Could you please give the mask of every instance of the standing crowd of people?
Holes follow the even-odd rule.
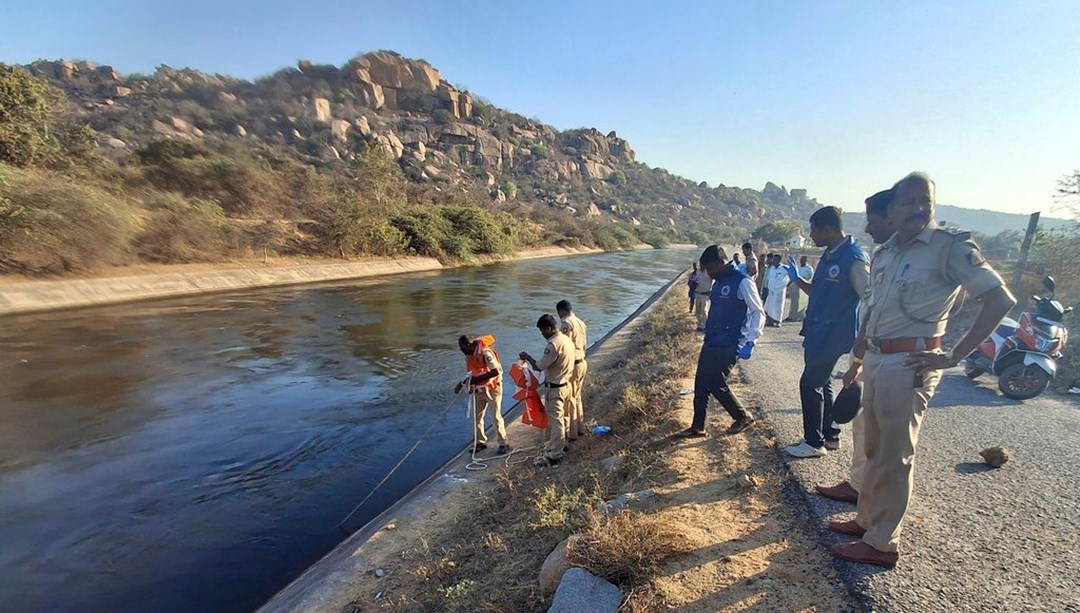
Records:
[[[569,443],[586,434],[582,396],[584,382],[587,372],[586,350],[588,346],[587,325],[573,311],[572,304],[567,300],[561,300],[555,305],[559,320],[549,314],[543,314],[535,325],[547,343],[539,360],[524,351],[519,353],[519,359],[527,363],[532,370],[543,375],[541,399],[547,419],[542,453],[534,460],[536,465],[559,466],[569,449]],[[502,456],[512,452],[501,410],[503,367],[494,345],[494,336],[461,336],[458,340],[459,348],[465,356],[469,377],[457,384],[454,391],[458,394],[467,385],[473,409],[474,429],[474,452],[486,449],[485,417],[490,409],[499,445],[497,455]]]
[[[892,568],[898,562],[901,527],[912,496],[915,450],[926,409],[946,368],[954,367],[984,341],[1015,304],[1015,299],[967,233],[938,229],[934,216],[935,184],[926,174],[913,172],[889,188],[866,199],[866,231],[879,247],[871,255],[844,231],[841,212],[837,207],[822,207],[809,218],[811,241],[824,252],[812,270],[805,255],[798,264],[790,256],[785,266],[779,254],[767,254],[760,263],[749,242],[742,245],[742,261],[714,245],[703,250],[690,281],[692,308],[704,337],[695,375],[693,421],[683,434],[689,437],[706,437],[706,413],[710,397],[715,397],[733,420],[725,433],[738,434],[756,422],[727,384],[736,361],[750,359],[765,326],[780,327],[783,321],[801,321],[804,368],[799,383],[804,439],[784,450],[795,458],[817,458],[839,448],[841,430],[834,417],[833,371],[845,356],[849,362],[841,384],[861,401],[861,410],[851,423],[853,438],[852,463],[849,479],[837,484],[815,486],[820,495],[858,505],[855,520],[828,522],[829,529],[858,539],[831,548],[838,558]],[[979,301],[979,312],[967,333],[948,351],[942,339],[950,313],[962,290]],[[794,286],[791,317],[785,318],[788,286]],[[762,271],[760,288],[753,281]]]

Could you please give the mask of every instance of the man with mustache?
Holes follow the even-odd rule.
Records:
[[[845,377],[845,383],[853,381],[860,367],[865,368],[863,397],[866,459],[865,477],[859,491],[857,518],[850,521],[829,521],[829,529],[862,539],[832,546],[833,553],[842,559],[887,567],[897,564],[901,526],[912,495],[915,448],[923,416],[945,369],[955,366],[991,333],[1016,302],[995,270],[987,262],[968,233],[954,233],[934,228],[935,185],[926,174],[912,173],[893,186],[893,200],[888,206],[888,217],[896,232],[875,255],[871,269],[870,296],[861,331],[854,350],[854,368]],[[948,352],[941,346],[948,315],[962,288],[977,299],[981,307],[968,333]]]

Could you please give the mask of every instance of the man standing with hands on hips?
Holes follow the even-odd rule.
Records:
[[[688,437],[706,437],[705,425],[706,413],[710,395],[718,400],[735,422],[726,430],[726,434],[736,434],[752,426],[755,420],[743,407],[728,385],[727,380],[737,359],[750,359],[755,342],[762,332],[764,313],[759,296],[753,282],[748,276],[726,261],[726,255],[716,244],[705,248],[700,258],[701,266],[713,280],[709,315],[705,327],[705,336],[696,371],[694,390],[694,415],[692,425],[681,434]]]
[[[915,451],[922,419],[945,369],[955,366],[991,333],[1016,302],[994,269],[986,261],[968,233],[934,229],[935,185],[924,173],[912,173],[894,185],[887,215],[896,233],[876,252],[872,266],[869,305],[855,349],[853,364],[844,377],[844,386],[851,385],[864,367],[863,410],[866,458],[865,477],[859,491],[857,519],[850,521],[829,521],[829,529],[862,539],[832,546],[835,556],[852,561],[889,567],[896,565],[901,525],[911,500]],[[977,299],[981,307],[968,333],[948,352],[941,345],[949,314],[962,288]]]
[[[867,287],[869,276],[869,260],[862,248],[843,232],[842,211],[829,205],[818,210],[810,217],[810,236],[816,246],[825,248],[811,282],[801,278],[793,258],[789,257],[785,271],[796,288],[809,294],[809,301],[802,329],[804,356],[804,369],[800,382],[800,390],[804,435],[803,442],[784,448],[789,455],[801,458],[820,457],[839,447],[840,430],[834,426],[832,415],[833,395],[831,377],[838,360],[851,351],[858,330],[857,309]]]

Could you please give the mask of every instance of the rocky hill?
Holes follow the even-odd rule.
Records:
[[[376,142],[398,162],[411,182],[484,193],[494,201],[516,198],[580,217],[607,217],[634,225],[661,229],[673,240],[735,238],[767,219],[791,217],[801,219],[819,205],[802,190],[767,184],[762,191],[695,183],[636,161],[632,145],[612,132],[604,134],[593,129],[559,130],[493,106],[453,86],[432,65],[385,50],[360,56],[339,67],[299,62],[296,68],[283,70],[255,82],[162,66],[152,75],[122,75],[111,67],[71,61],[37,62],[27,68],[63,89],[101,136],[100,145],[116,159],[161,137],[194,141],[212,138],[264,143],[289,150],[310,164],[329,165],[351,157],[363,141]]]
[[[451,260],[548,244],[621,248],[638,243],[735,242],[763,223],[783,219],[805,220],[819,205],[806,191],[768,183],[761,190],[697,183],[638,161],[631,144],[614,133],[588,128],[561,130],[500,108],[448,82],[434,66],[387,50],[361,55],[338,67],[304,62],[254,81],[161,66],[152,75],[122,74],[112,67],[83,61],[39,61],[24,67],[0,66],[0,116],[11,117],[11,131],[0,130],[0,240],[0,272],[59,272],[139,261],[205,261],[252,254],[350,255],[416,253]],[[102,253],[75,252],[73,244],[109,245]]]

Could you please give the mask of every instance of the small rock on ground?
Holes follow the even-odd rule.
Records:
[[[621,590],[611,583],[596,576],[581,568],[573,567],[565,572],[556,592],[553,602],[547,613],[580,613],[584,611],[591,613],[616,613],[624,600]]]

